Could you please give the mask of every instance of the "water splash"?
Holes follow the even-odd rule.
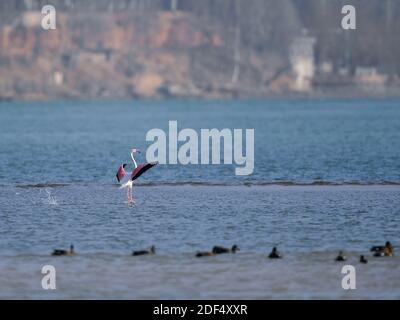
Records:
[[[58,203],[55,196],[52,195],[50,190],[46,188],[44,190],[47,196],[47,198],[42,199],[42,203],[44,204],[53,205],[58,205]],[[42,193],[42,190],[39,192]]]

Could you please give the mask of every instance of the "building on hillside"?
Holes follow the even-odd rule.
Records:
[[[376,67],[372,67],[358,66],[355,71],[355,80],[358,85],[365,87],[377,87],[375,88],[383,87],[386,83],[388,76],[380,73],[379,73]]]
[[[307,92],[312,90],[312,82],[314,77],[315,69],[315,65],[314,48],[316,41],[315,37],[308,36],[306,32],[303,32],[303,35],[295,38],[290,48],[290,59],[292,70],[295,75],[295,81],[293,87],[294,90],[301,92]]]

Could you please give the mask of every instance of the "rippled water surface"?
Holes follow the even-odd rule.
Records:
[[[303,298],[400,298],[400,258],[372,258],[368,248],[390,239],[398,251],[400,222],[400,108],[398,100],[355,101],[312,101],[166,102],[0,104],[0,298]],[[152,128],[168,129],[168,120],[178,120],[178,128],[255,128],[255,169],[253,175],[240,177],[234,175],[234,166],[216,165],[204,166],[158,165],[139,179],[134,191],[138,206],[129,206],[125,201],[125,195],[114,182],[115,171],[120,163],[129,161],[129,149],[134,146],[146,149],[145,133]],[[357,272],[357,291],[344,291],[341,287],[341,264],[333,262],[337,251],[343,249]],[[199,250],[208,250],[215,244],[230,246],[236,243],[242,250],[236,254],[198,259],[193,256]],[[46,264],[55,265],[57,272],[57,290],[49,292],[41,289],[41,267]],[[68,247],[72,242],[79,254],[74,257],[50,257],[52,249]],[[156,256],[130,257],[131,250],[146,248],[153,244],[157,247]],[[285,258],[279,261],[270,261],[266,254],[277,244]],[[359,254],[365,254],[370,261],[367,265],[358,264]]]

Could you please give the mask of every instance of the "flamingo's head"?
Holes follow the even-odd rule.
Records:
[[[122,166],[124,168],[124,170],[127,165],[125,162]]]
[[[133,153],[141,153],[140,149],[134,148],[130,151]]]

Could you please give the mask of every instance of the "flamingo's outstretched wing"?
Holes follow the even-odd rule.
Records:
[[[121,165],[118,169],[117,174],[116,172],[116,177],[118,182],[122,182],[121,181],[124,177],[126,175],[125,171],[123,167],[123,165]]]
[[[132,181],[137,179],[138,178],[145,172],[154,166],[157,165],[157,162],[154,162],[150,163],[146,163],[138,165],[138,167],[133,171],[131,175],[131,179]]]

